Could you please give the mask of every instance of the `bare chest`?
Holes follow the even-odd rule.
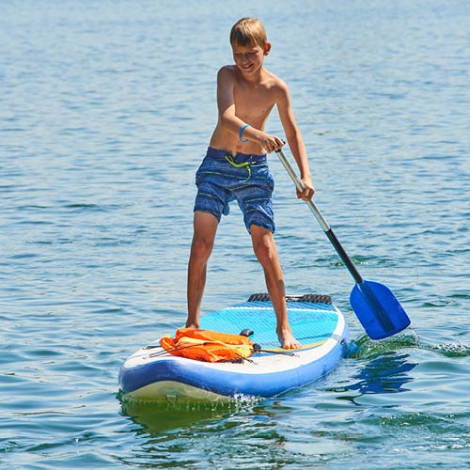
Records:
[[[234,92],[234,98],[236,113],[240,118],[245,119],[253,125],[259,122],[260,123],[265,121],[269,115],[275,103],[272,91],[263,86],[251,87],[240,85],[235,87]]]

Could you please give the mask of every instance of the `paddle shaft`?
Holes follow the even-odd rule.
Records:
[[[351,305],[358,318],[368,334],[373,339],[382,339],[393,335],[403,330],[411,324],[410,319],[392,292],[384,285],[371,281],[367,281],[362,278],[330,227],[314,203],[311,199],[308,204],[324,231],[356,282],[355,286],[351,293],[350,298]],[[299,191],[304,191],[304,185],[281,150],[276,152]]]
[[[326,221],[317,207],[314,202],[311,200],[306,202],[320,224],[323,230],[341,258],[357,284],[360,284],[363,280],[362,276],[359,273],[337,238],[332,229]],[[282,163],[295,184],[297,189],[302,192],[305,188],[304,185],[287,159],[282,150],[275,151],[276,152]]]

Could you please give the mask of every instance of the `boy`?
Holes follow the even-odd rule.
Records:
[[[230,201],[236,199],[243,213],[246,227],[251,236],[254,252],[263,268],[268,292],[276,314],[277,326],[276,330],[281,346],[286,349],[297,349],[302,346],[293,336],[288,320],[283,275],[273,236],[274,226],[272,207],[272,194],[274,182],[266,162],[266,154],[280,149],[284,144],[281,138],[263,132],[271,109],[276,105],[287,140],[297,163],[305,190],[297,196],[306,201],[310,200],[314,193],[305,147],[294,118],[288,88],[284,82],[264,68],[263,61],[272,49],[262,24],[257,18],[243,18],[232,27],[230,38],[235,64],[222,67],[218,72],[217,85],[218,122],[211,138],[207,154],[196,174],[196,183],[198,187],[194,210],[194,233],[188,267],[188,315],[186,327],[199,327],[199,315],[206,278],[206,268],[213,246],[218,224],[222,214],[228,215]]]

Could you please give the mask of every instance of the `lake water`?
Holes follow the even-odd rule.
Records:
[[[465,0],[424,0],[246,1],[2,0],[0,18],[0,322],[0,468],[5,469],[149,469],[153,468],[224,469],[470,469],[470,335],[467,323],[470,304],[470,164],[468,158],[470,143],[470,3]],[[186,266],[191,238],[195,172],[203,156],[216,119],[215,78],[218,68],[232,60],[227,37],[231,25],[242,16],[260,16],[274,45],[265,66],[289,83],[296,116],[308,149],[317,191],[315,201],[363,276],[391,287],[411,318],[413,329],[380,343],[367,340],[347,300],[354,282],[305,204],[297,200],[291,181],[274,155],[270,159],[275,179],[276,238],[289,293],[327,293],[347,316],[357,351],[328,376],[307,388],[273,399],[241,402],[224,408],[159,409],[126,405],[120,401],[117,378],[120,365],[134,350],[182,325],[185,319]],[[246,300],[252,292],[265,292],[264,280],[236,207],[221,225],[209,270],[204,313]],[[283,135],[275,113],[269,121],[269,131]]]

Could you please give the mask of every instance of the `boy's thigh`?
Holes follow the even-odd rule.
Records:
[[[197,237],[207,239],[208,241],[215,238],[216,233],[218,225],[218,221],[216,217],[212,214],[208,212],[198,211],[194,211],[194,235]]]

